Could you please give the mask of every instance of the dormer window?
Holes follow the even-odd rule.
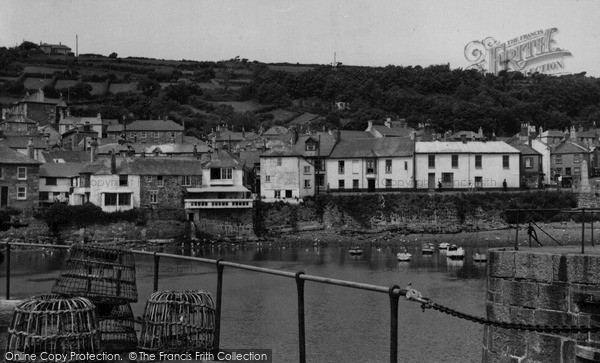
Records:
[[[316,141],[312,140],[307,140],[305,144],[305,150],[308,151],[316,151],[318,143]]]

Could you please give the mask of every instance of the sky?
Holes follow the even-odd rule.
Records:
[[[555,45],[571,52],[572,56],[564,58],[565,72],[573,73],[586,72],[589,76],[600,77],[600,0],[306,0],[92,0],[0,0],[0,46],[12,47],[26,40],[37,43],[66,44],[75,52],[76,34],[79,40],[79,53],[94,53],[108,55],[115,51],[120,57],[137,56],[162,59],[216,61],[238,57],[263,62],[316,63],[325,64],[332,63],[335,52],[337,61],[349,65],[382,66],[424,66],[450,63],[450,68],[467,68],[471,63],[465,59],[464,48],[469,42],[490,37],[501,42],[535,31],[556,28]]]

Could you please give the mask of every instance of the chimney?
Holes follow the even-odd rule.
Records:
[[[543,128],[541,125],[539,128],[538,134],[538,138],[542,139],[541,138],[543,133]]]
[[[70,108],[67,108],[66,111],[66,116],[68,117],[72,116],[70,114]]]
[[[576,136],[576,131],[574,126],[572,126],[570,130],[570,138],[571,140],[575,140],[577,139]]]
[[[89,133],[90,131],[90,125],[89,121],[86,121],[83,129],[84,132]]]
[[[99,119],[100,124],[102,124],[101,119],[102,121],[101,114],[102,113],[98,113],[97,116],[98,121]]]
[[[373,126],[373,121],[371,120],[368,121],[368,126],[367,131],[370,131]]]
[[[116,157],[115,153],[112,153],[111,156],[111,174],[117,174]]]
[[[91,143],[90,146],[90,162],[92,163],[96,161],[98,152],[98,144],[96,138],[93,138]]]
[[[483,132],[482,127],[479,127],[478,134],[479,137],[482,138],[483,138]]]
[[[32,159],[36,159],[35,156],[35,149],[34,145],[33,140],[31,137],[27,145],[27,156]]]
[[[389,127],[387,128],[392,128],[391,122],[391,118],[387,118],[385,122],[384,121],[384,126]]]
[[[181,137],[181,143],[185,143],[185,119],[183,119],[182,122],[183,132],[182,130]]]
[[[193,148],[193,157],[196,158],[197,158],[198,154],[197,147],[196,143]]]
[[[339,143],[339,142],[341,138],[341,131],[338,129],[334,131],[334,139],[336,144]]]
[[[466,134],[463,133],[459,136],[461,136],[461,142],[466,144],[467,142]]]
[[[298,130],[295,128],[293,128],[292,131],[292,137],[291,142],[292,140],[292,145],[295,145],[297,143],[298,139]]]

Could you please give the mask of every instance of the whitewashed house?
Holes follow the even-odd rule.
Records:
[[[414,140],[406,137],[390,137],[386,138],[348,139],[341,140],[335,147],[326,162],[326,177],[328,190],[336,192],[353,191],[389,191],[401,189],[408,189],[413,187],[413,162]]]
[[[79,172],[86,166],[86,163],[48,163],[40,165],[39,192],[39,198],[40,206],[47,206],[53,203],[58,202],[70,203],[72,188],[76,187],[80,176]]]
[[[520,188],[520,155],[517,149],[501,141],[433,141],[431,142],[416,142],[415,149],[415,178],[417,182],[417,189],[437,189],[440,183],[444,190],[455,189],[462,190],[477,189],[502,189],[506,180],[506,188]]]
[[[315,183],[315,173],[314,166],[305,158],[294,150],[289,148],[285,149],[272,150],[260,156],[261,182],[261,199],[266,202],[284,201],[293,203],[306,196],[314,195]]]

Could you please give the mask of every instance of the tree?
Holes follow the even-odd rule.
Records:
[[[158,93],[161,89],[161,85],[157,81],[146,78],[140,81],[139,81],[137,85],[137,89],[141,91],[146,96],[154,96],[158,94]]]
[[[115,52],[112,52],[109,56],[109,58],[114,58],[115,60],[118,56],[119,55]]]
[[[188,100],[192,93],[184,83],[180,83],[175,85],[171,85],[165,88],[165,94],[166,98],[173,100],[181,104],[186,104]]]

